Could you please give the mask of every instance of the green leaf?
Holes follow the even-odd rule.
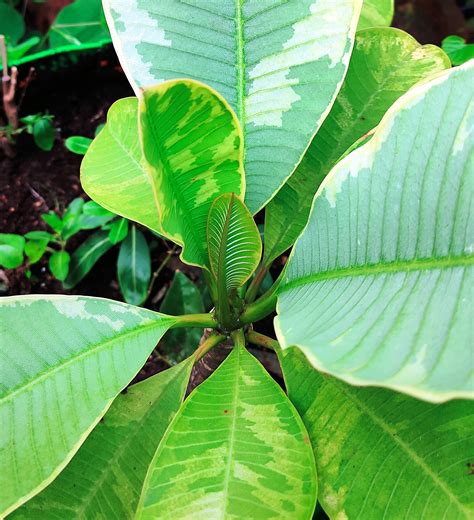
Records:
[[[65,145],[67,149],[73,153],[80,155],[85,155],[89,147],[92,142],[92,139],[86,137],[80,136],[71,136],[65,140]]]
[[[363,5],[358,24],[358,30],[360,30],[375,27],[381,27],[390,26],[392,22],[394,14],[394,0],[364,0]]]
[[[81,222],[82,210],[84,205],[84,201],[80,196],[71,202],[68,206],[63,216],[63,226],[61,230],[62,239],[67,240],[81,230]]]
[[[64,281],[68,275],[69,269],[70,260],[71,260],[69,253],[65,251],[58,251],[51,254],[48,265],[51,272],[55,278],[61,281]]]
[[[115,397],[129,382],[142,366],[160,338],[174,322],[174,318],[112,301],[83,297],[53,296],[49,297],[26,296],[0,299],[1,322],[10,325],[0,330],[1,337],[0,364],[2,368],[2,382],[0,386],[1,445],[10,447],[3,453],[0,464],[0,513],[5,515],[18,507],[49,484],[66,465],[107,410]]]
[[[241,347],[235,347],[231,354],[210,378],[196,388],[184,403],[165,434],[147,474],[137,513],[137,519],[160,518],[295,518],[310,518],[316,503],[316,476],[312,451],[302,421],[283,392],[254,357]]]
[[[8,63],[13,63],[20,59],[26,54],[34,47],[41,43],[41,39],[37,36],[33,36],[18,44],[13,46],[11,44],[7,46],[7,55]]]
[[[129,225],[128,220],[123,218],[119,218],[112,222],[110,227],[108,236],[111,243],[115,245],[122,241],[127,237],[129,230]]]
[[[50,151],[53,147],[56,134],[56,131],[52,122],[50,118],[44,116],[34,123],[33,130],[33,135],[35,144],[41,149],[45,151]]]
[[[13,269],[19,266],[23,263],[23,252],[25,244],[25,239],[21,235],[0,233],[0,266],[4,267],[8,269]]]
[[[61,232],[64,226],[64,222],[62,220],[55,212],[51,211],[47,213],[42,215],[41,216],[42,220],[48,224],[53,230],[57,232]]]
[[[26,239],[34,241],[50,241],[54,240],[54,236],[50,233],[43,231],[37,230],[39,231],[33,231],[29,232],[24,235]]]
[[[295,172],[268,206],[265,219],[265,244],[264,261],[267,266],[277,257],[292,246],[307,222],[315,192],[324,178],[351,145],[377,126],[385,113],[395,101],[417,83],[449,67],[449,60],[442,50],[432,45],[421,45],[407,33],[394,28],[374,28],[357,33],[349,68],[345,81],[332,109]]]
[[[49,35],[50,46],[54,48],[72,44],[75,45],[97,42],[107,38],[109,34],[102,7],[101,0],[77,0],[71,4],[64,7],[59,13],[50,28]]]
[[[221,286],[227,291],[241,287],[251,276],[258,265],[261,256],[262,248],[260,233],[250,213],[241,200],[233,194],[225,194],[215,200],[210,209],[208,218],[207,233],[210,266],[219,286]]]
[[[282,367],[290,398],[301,415],[311,439],[316,460],[319,482],[319,501],[330,518],[358,518],[372,520],[403,518],[418,519],[471,519],[474,513],[474,503],[470,470],[472,462],[472,422],[474,418],[472,403],[459,400],[440,405],[429,404],[385,389],[351,387],[335,378],[323,376],[313,369],[295,348],[283,353]]]
[[[245,169],[247,180],[246,203],[251,212],[255,213],[266,204],[292,172],[329,109],[344,77],[349,61],[361,0],[301,0],[292,3],[270,0],[263,2],[240,1],[214,2],[205,8],[198,2],[150,2],[131,5],[127,0],[107,0],[104,6],[116,52],[137,95],[140,89],[166,80],[188,77],[209,85],[223,95],[237,114],[243,129],[245,146]]]
[[[143,93],[140,103],[140,130],[144,153],[142,157],[137,129],[137,99],[129,98],[115,103],[109,111],[106,126],[94,140],[83,161],[81,177],[83,187],[92,198],[111,211],[138,222],[184,246],[182,257],[186,262],[204,267],[207,265],[206,230],[207,214],[212,201],[223,192],[243,193],[245,182],[243,173],[241,136],[238,122],[223,99],[206,87],[191,81],[177,81],[162,84]]]
[[[118,279],[121,291],[126,302],[137,305],[141,305],[146,299],[151,276],[151,260],[149,247],[144,234],[133,225],[126,238],[122,243],[120,248],[117,265]]]
[[[15,45],[22,37],[25,31],[25,24],[23,18],[19,12],[11,6],[4,3],[0,3],[0,34],[5,36],[7,40],[7,44]]]
[[[168,425],[180,406],[187,384],[192,363],[191,359],[131,387],[117,397],[103,419],[95,428],[65,469],[44,491],[12,514],[8,519],[15,520],[50,517],[83,519],[115,517],[122,520],[133,519],[149,464]]]
[[[63,284],[65,289],[71,289],[81,281],[90,271],[96,263],[106,252],[110,250],[113,246],[108,237],[108,232],[104,231],[99,231],[89,236],[72,254],[70,269],[68,276]]]
[[[470,200],[473,181],[474,137],[474,66],[473,62],[439,75],[433,80],[416,87],[396,102],[386,115],[369,143],[349,155],[334,168],[318,190],[308,225],[296,244],[279,290],[276,328],[281,347],[300,346],[313,365],[352,384],[385,386],[433,402],[473,396],[471,355],[473,308],[463,302],[469,302],[473,261],[474,217]]]
[[[87,201],[84,205],[82,209],[82,214],[79,218],[79,225],[81,230],[88,229],[93,229],[99,227],[101,227],[116,217],[116,214],[113,213],[102,207],[94,201]]]
[[[445,38],[442,42],[442,47],[449,57],[453,65],[461,65],[469,60],[474,58],[474,43],[467,44],[465,39],[459,36],[452,35]]]
[[[35,240],[29,240],[26,242],[24,250],[25,254],[28,258],[29,263],[33,264],[37,262],[41,259],[45,252],[49,242],[49,239],[37,239]]]
[[[200,292],[193,282],[184,274],[179,271],[177,271],[160,307],[160,312],[167,314],[174,315],[197,314],[205,312],[202,296]],[[179,362],[194,352],[198,346],[203,332],[203,330],[198,328],[181,328],[168,331],[160,345],[160,353],[165,355],[167,359],[172,363]]]

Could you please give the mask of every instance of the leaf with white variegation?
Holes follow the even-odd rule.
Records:
[[[125,72],[138,96],[141,88],[171,79],[189,77],[210,85],[223,95],[234,109],[243,128],[245,145],[245,168],[247,179],[246,203],[253,214],[264,206],[293,171],[312,137],[319,127],[332,103],[346,72],[362,0],[268,0],[264,2],[235,0],[208,3],[204,6],[198,2],[155,2],[148,0],[130,5],[129,0],[106,0],[104,7],[115,48]]]
[[[112,301],[86,297],[56,296],[47,297],[27,296],[4,298],[0,302],[0,365],[2,369],[0,392],[1,442],[2,452],[0,467],[0,512],[4,515],[18,507],[49,484],[65,466],[107,410],[115,397],[129,382],[142,366],[160,338],[175,322],[174,318]]]
[[[316,478],[314,458],[303,423],[285,394],[255,358],[242,347],[235,347],[228,358],[208,379],[194,390],[182,406],[165,434],[147,474],[137,513],[137,519],[172,518],[295,518],[311,518],[316,500]]]
[[[349,69],[343,85],[329,114],[294,173],[266,208],[265,223],[265,244],[264,261],[267,266],[278,256],[292,246],[307,222],[313,198],[320,184],[332,168],[351,145],[377,126],[385,113],[395,101],[417,83],[450,67],[449,59],[441,49],[432,45],[421,45],[407,33],[394,28],[373,28],[357,33]]]
[[[73,518],[77,520],[88,520],[92,518],[119,518],[123,520],[134,518],[144,479],[162,436],[179,407],[183,398],[192,365],[192,358],[183,363],[128,388],[126,393],[120,394],[68,465],[45,490],[9,516],[13,520],[43,518],[46,513],[51,518]]]
[[[301,352],[295,348],[279,353],[289,397],[301,415],[310,436],[315,454],[319,485],[319,501],[330,518],[361,518],[369,520],[379,520],[383,518],[467,520],[474,517],[474,499],[470,469],[473,460],[472,425],[474,418],[474,409],[471,402],[459,400],[439,405],[430,404],[389,390],[377,388],[356,388],[334,378],[321,375],[311,367]]]
[[[277,335],[283,347],[298,346],[304,351],[313,365],[352,384],[385,386],[433,402],[473,396],[473,379],[471,354],[473,309],[470,305],[474,257],[474,216],[471,202],[474,169],[474,62],[439,74],[434,80],[416,87],[396,102],[384,118],[369,143],[354,151],[336,166],[322,184],[315,198],[309,222],[296,244],[279,291],[276,325]]]
[[[358,25],[358,30],[374,27],[381,27],[390,26],[392,22],[394,14],[394,0],[363,0],[363,4]]]

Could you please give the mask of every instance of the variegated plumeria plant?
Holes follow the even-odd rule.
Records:
[[[473,61],[452,70],[446,55],[438,47],[421,45],[403,31],[369,25],[390,23],[392,2],[366,1],[357,34],[360,0],[225,1],[196,3],[108,0],[105,9],[114,44],[138,97],[119,100],[109,111],[107,124],[89,148],[82,165],[82,186],[96,202],[161,234],[182,247],[182,261],[201,267],[217,308],[210,314],[170,316],[112,301],[85,297],[6,297],[1,303],[2,329],[2,510],[13,518],[312,518],[317,498],[325,512],[334,519],[452,519],[472,517],[472,385],[470,282],[472,278],[474,231],[471,200],[474,163]],[[214,329],[189,359],[121,393],[167,330],[184,326]],[[193,363],[229,337],[234,346],[226,361],[182,402]],[[248,342],[276,350],[286,384],[285,394],[246,348]],[[257,300],[258,287],[273,260],[297,241],[278,283]],[[252,330],[276,308],[275,341]],[[252,215],[265,206],[264,252]]]

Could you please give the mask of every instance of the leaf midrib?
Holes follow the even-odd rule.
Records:
[[[235,0],[236,4],[236,48],[237,68],[236,79],[237,101],[237,114],[242,126],[243,133],[244,135],[245,123],[245,64],[244,51],[243,28],[242,0]]]
[[[467,255],[463,256],[450,256],[442,258],[436,258],[418,259],[407,261],[403,261],[389,262],[350,267],[321,272],[305,276],[292,280],[279,288],[279,294],[283,293],[291,289],[315,282],[348,277],[371,276],[385,274],[392,274],[416,271],[420,271],[469,266],[474,264],[474,255]]]
[[[348,390],[344,384],[339,382],[335,379],[331,379],[331,383],[352,402],[377,426],[386,434],[408,455],[410,459],[414,461],[449,498],[468,518],[471,512],[465,505],[460,502],[458,497],[454,493],[445,481],[440,478],[430,467],[423,458],[418,455],[398,434],[398,430],[392,427],[380,417],[375,414],[365,403]]]
[[[0,407],[9,400],[18,394],[21,394],[29,388],[41,383],[53,374],[62,370],[84,358],[101,350],[108,347],[109,345],[118,340],[122,340],[139,332],[143,332],[147,330],[162,326],[166,323],[167,319],[165,322],[154,321],[146,325],[139,325],[122,334],[117,334],[113,337],[101,342],[96,343],[90,348],[83,351],[79,354],[71,357],[49,369],[47,369],[36,375],[24,384],[18,385],[0,397]]]

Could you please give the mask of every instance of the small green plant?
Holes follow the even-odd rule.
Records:
[[[89,147],[80,168],[83,189],[102,207],[149,228],[181,247],[181,260],[202,270],[215,309],[189,315],[184,304],[176,304],[177,314],[166,314],[98,298],[29,296],[2,299],[1,308],[4,330],[2,366],[6,367],[0,405],[7,427],[1,444],[8,447],[2,462],[2,507],[15,518],[63,517],[84,518],[312,518],[317,502],[333,519],[470,518],[473,512],[469,462],[471,458],[472,368],[469,295],[474,257],[472,198],[474,143],[474,61],[452,70],[446,53],[432,45],[422,46],[401,30],[377,27],[356,31],[361,1],[221,2],[207,5],[169,1],[149,9],[113,0],[105,3],[115,46],[138,97],[119,100],[110,108],[106,125]],[[190,328],[206,329],[192,355],[175,366],[123,391],[164,335]],[[276,351],[285,383],[285,392],[246,348],[250,344]],[[230,353],[213,373],[184,398],[193,365],[208,366],[224,342]],[[274,260],[291,247],[289,259],[275,283],[259,298],[259,288]],[[262,334],[262,322],[274,314],[275,338]],[[264,242],[253,217],[264,207],[265,211]],[[369,13],[379,2],[365,2],[364,27]]]
[[[449,57],[453,65],[456,66],[461,65],[474,58],[474,44],[470,43],[466,43],[465,39],[456,35],[452,35],[445,38],[442,42],[442,47]]]

